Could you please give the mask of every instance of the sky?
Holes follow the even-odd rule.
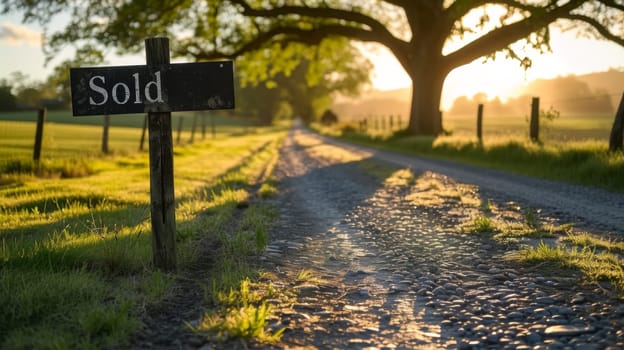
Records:
[[[555,29],[552,32],[551,46],[553,52],[541,55],[532,53],[533,66],[525,72],[516,61],[501,58],[485,63],[480,59],[468,65],[457,68],[449,74],[445,82],[442,100],[442,108],[448,109],[456,97],[464,95],[469,97],[479,92],[484,92],[491,98],[498,96],[503,100],[514,95],[516,89],[535,79],[545,79],[576,74],[605,71],[614,68],[624,69],[624,48],[610,42],[577,37],[573,32],[561,32]],[[26,74],[34,80],[43,80],[52,72],[54,65],[71,56],[71,50],[63,51],[60,56],[45,66],[44,57],[41,47],[41,27],[33,24],[22,24],[20,14],[0,15],[0,79],[8,78],[11,72],[20,71]],[[392,54],[382,46],[367,44],[361,46],[375,67],[372,77],[373,88],[381,90],[389,90],[411,86],[410,80]],[[144,57],[139,55],[118,57],[111,55],[106,58],[110,65],[121,65],[144,64]],[[53,28],[62,26],[65,19],[61,16],[56,18],[48,25]]]

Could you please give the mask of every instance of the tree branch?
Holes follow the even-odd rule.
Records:
[[[448,18],[453,22],[460,20],[472,10],[488,4],[493,4],[504,5],[521,10],[528,11],[532,13],[540,9],[544,10],[553,4],[542,7],[535,6],[526,4],[516,0],[457,0],[445,11],[448,15]]]
[[[280,16],[292,15],[296,15],[313,18],[329,19],[342,20],[352,22],[369,27],[373,31],[377,31],[381,33],[387,33],[387,35],[391,35],[383,24],[371,17],[359,12],[344,10],[334,8],[322,7],[290,6],[286,5],[267,9],[258,9],[251,6],[244,0],[230,0],[232,3],[240,5],[243,9],[243,15],[250,17],[257,17],[276,18]]]
[[[600,35],[601,35],[607,39],[616,43],[620,45],[620,46],[624,46],[624,38],[617,36],[607,29],[604,25],[600,23],[596,20],[587,16],[578,14],[572,14],[561,17],[572,20],[576,20],[584,22],[588,24],[598,31]]]
[[[361,41],[374,42],[382,42],[378,34],[368,30],[351,27],[347,27],[340,25],[320,25],[310,29],[304,29],[286,26],[272,28],[272,29],[259,34],[250,41],[230,52],[214,51],[209,52],[202,50],[192,52],[188,47],[180,49],[178,53],[182,55],[189,55],[198,60],[229,59],[233,59],[247,52],[260,49],[266,44],[270,42],[278,42],[282,43],[297,42],[313,45],[319,44],[323,39],[333,35],[345,37]],[[400,41],[398,38],[394,40]]]
[[[478,58],[503,49],[513,43],[526,37],[531,33],[550,24],[558,19],[569,15],[571,11],[582,5],[586,1],[582,0],[572,0],[565,4],[547,11],[540,11],[534,12],[531,16],[517,22],[497,28],[484,35],[445,57],[445,64],[449,67],[455,67],[467,64]]]
[[[613,0],[599,0],[599,2],[609,7],[614,8],[619,10],[624,11],[624,4],[619,4],[617,3]]]

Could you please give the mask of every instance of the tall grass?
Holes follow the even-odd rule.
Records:
[[[335,136],[348,141],[388,150],[421,156],[440,158],[510,171],[522,174],[603,188],[612,191],[624,192],[624,182],[621,177],[624,172],[624,152],[609,153],[607,143],[593,140],[560,142],[554,141],[536,143],[523,138],[509,136],[491,137],[482,144],[469,137],[455,136],[425,137],[408,135],[404,132],[399,132],[393,135],[381,137],[375,137],[347,130],[343,132],[318,128],[321,132]]]
[[[163,300],[176,276],[152,270],[149,219],[149,170],[146,153],[133,152],[93,159],[94,170],[82,177],[41,179],[22,174],[12,183],[0,183],[0,348],[14,349],[31,348],[115,348],[128,346],[128,338],[140,324],[142,305]],[[200,237],[208,236],[215,240],[227,230],[239,208],[249,202],[250,190],[272,159],[284,130],[268,130],[233,137],[219,133],[215,139],[175,148],[175,176],[178,253],[181,268],[192,265],[197,256],[195,244]],[[264,209],[257,208],[250,210],[239,240],[254,250],[260,250],[266,239],[263,219],[253,217]]]

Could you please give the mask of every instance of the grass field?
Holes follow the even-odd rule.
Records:
[[[85,163],[92,170],[72,178],[40,177],[28,172],[2,172],[0,184],[0,349],[40,348],[63,349],[115,348],[128,346],[129,336],[140,327],[140,317],[146,305],[159,303],[168,295],[176,275],[152,270],[149,197],[149,168],[147,152],[137,152],[140,129],[127,126],[111,127],[111,146],[115,153],[104,156],[99,154],[100,127],[50,122],[45,127],[44,157],[65,157],[69,168]],[[178,266],[183,270],[197,259],[196,240],[208,238],[215,241],[214,247],[226,245],[229,235],[224,231],[238,225],[233,218],[241,206],[253,213],[236,232],[236,249],[262,249],[267,239],[258,233],[266,232],[266,223],[270,215],[255,203],[247,203],[255,188],[262,187],[274,163],[280,141],[285,134],[284,128],[254,129],[233,125],[220,125],[216,137],[174,147]],[[1,121],[0,157],[30,157],[29,145],[34,122]],[[246,268],[222,270],[222,263],[212,284],[227,289],[247,278],[252,269]],[[237,268],[241,266],[249,250],[245,250],[238,258],[227,257]]]
[[[72,151],[78,146],[85,154],[99,154],[101,149],[102,128],[88,128],[87,126],[103,126],[103,116],[72,117],[71,111],[49,111],[46,118],[46,123],[44,127],[44,142],[42,146],[42,157],[54,158],[71,156]],[[0,159],[32,157],[35,133],[35,122],[37,118],[37,111],[0,112]],[[172,128],[174,142],[178,142],[178,130],[181,124],[180,143],[186,143],[190,141],[194,122],[196,122],[194,141],[212,137],[212,129],[213,125],[218,133],[233,133],[240,132],[241,128],[251,127],[252,123],[248,120],[229,116],[219,112],[185,112],[172,114]],[[109,146],[111,151],[125,153],[136,151],[139,147],[142,128],[145,116],[140,113],[130,115],[114,115],[110,117],[110,134]]]
[[[249,121],[243,118],[233,117],[222,111],[207,111],[205,112],[178,112],[172,113],[172,124],[174,128],[177,128],[180,117],[184,120],[183,126],[185,130],[190,130],[192,125],[192,120],[195,115],[205,119],[205,124],[209,125],[212,117],[216,124],[227,127],[238,127],[248,125]],[[73,117],[71,111],[67,110],[50,110],[47,113],[46,121],[53,123],[91,125],[102,125],[102,117],[98,116],[89,116]],[[140,114],[133,114],[123,115],[111,115],[111,126],[128,127],[142,127],[143,123],[144,115]],[[0,121],[37,121],[37,110],[23,110],[25,111],[0,112]]]
[[[603,114],[591,115],[581,115],[563,114],[551,121],[543,118],[540,119],[540,138],[545,141],[570,141],[601,140],[608,141],[614,118],[614,115]],[[506,137],[517,139],[528,137],[529,129],[528,115],[492,116],[485,114],[483,118],[483,136],[484,140]],[[473,115],[443,114],[443,126],[445,131],[454,136],[476,139],[476,113]],[[406,117],[402,117],[399,124],[397,117],[393,118],[393,129],[390,130],[389,116],[384,116],[368,120],[367,134],[378,137],[388,137],[393,132],[398,131],[400,126],[405,127],[407,123]],[[349,124],[356,129],[360,129],[356,122],[344,122]]]
[[[403,133],[392,133],[388,130],[370,130],[363,134],[355,123],[343,123],[332,127],[314,126],[320,132],[354,142],[415,155],[441,158],[510,171],[522,174],[603,188],[612,191],[624,192],[624,152],[608,153],[608,138],[613,117],[603,116],[593,116],[561,117],[543,126],[540,132],[540,142],[531,142],[528,138],[528,122],[522,117],[508,118],[484,119],[483,143],[479,143],[476,134],[476,117],[453,116],[444,119],[445,130],[450,131],[449,135],[435,138],[427,137],[408,136]]]
[[[605,140],[608,140],[614,117],[613,115],[563,115],[552,121],[540,119],[541,126],[540,131],[542,140],[559,141]],[[528,116],[502,116],[490,117],[484,114],[483,125],[483,131],[484,139],[505,136],[515,138],[528,136],[529,129]],[[449,115],[444,117],[444,128],[457,136],[476,138],[476,115]]]

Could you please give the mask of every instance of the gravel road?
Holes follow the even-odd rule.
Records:
[[[385,161],[403,167],[408,167],[416,171],[431,171],[448,176],[459,182],[477,185],[485,196],[504,198],[511,198],[530,207],[539,208],[563,220],[567,219],[577,225],[588,226],[621,234],[624,234],[624,195],[595,188],[552,181],[508,173],[492,169],[488,169],[442,160],[408,156],[366,148],[353,146],[326,138],[324,141],[363,155]]]
[[[271,233],[272,238],[262,263],[278,289],[299,291],[294,303],[275,303],[276,316],[271,320],[271,329],[287,328],[281,343],[269,348],[342,349],[402,349],[425,348],[477,349],[488,348],[521,349],[624,349],[624,304],[600,284],[586,283],[578,273],[572,272],[565,276],[549,273],[548,266],[525,267],[508,259],[509,247],[485,237],[461,234],[457,229],[480,209],[485,198],[510,220],[521,217],[523,208],[540,209],[542,218],[558,222],[571,222],[576,226],[615,236],[624,233],[624,199],[622,195],[589,188],[536,179],[436,160],[422,159],[355,147],[327,140],[298,128],[292,130],[283,147],[277,171],[281,194],[272,200],[281,213]],[[301,271],[307,271],[308,278],[301,278]],[[411,168],[412,181],[408,175],[405,168]],[[383,165],[371,159],[383,160]]]

